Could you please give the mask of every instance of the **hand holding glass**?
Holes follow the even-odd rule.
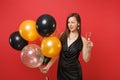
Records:
[[[91,40],[91,32],[86,32],[87,44],[88,47],[92,47],[93,45],[92,41]]]
[[[88,41],[90,41],[91,33],[92,32],[86,32],[86,37]]]

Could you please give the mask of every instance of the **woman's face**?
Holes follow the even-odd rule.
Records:
[[[72,32],[79,30],[78,29],[78,23],[75,17],[70,17],[68,20],[68,27],[71,33]]]

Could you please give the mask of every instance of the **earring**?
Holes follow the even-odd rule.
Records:
[[[79,31],[79,26],[78,29]]]

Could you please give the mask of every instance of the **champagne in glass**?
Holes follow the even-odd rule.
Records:
[[[87,43],[87,47],[90,48],[92,45],[93,47],[93,45],[90,39],[91,39],[91,32],[86,32]]]
[[[86,32],[86,37],[89,42],[91,37],[91,32]]]

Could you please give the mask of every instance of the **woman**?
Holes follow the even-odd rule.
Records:
[[[80,63],[78,59],[79,56],[81,51],[82,51],[82,57],[85,62],[88,62],[90,58],[91,47],[92,49],[93,43],[91,41],[87,41],[84,37],[81,36],[81,21],[80,17],[78,13],[73,13],[71,14],[67,17],[66,24],[66,29],[60,37],[60,40],[62,44],[62,48],[59,59],[58,66],[57,79],[60,80],[82,80],[82,71]],[[56,59],[58,57],[51,59],[49,62],[44,68],[40,68],[41,72],[46,73],[52,65]]]

